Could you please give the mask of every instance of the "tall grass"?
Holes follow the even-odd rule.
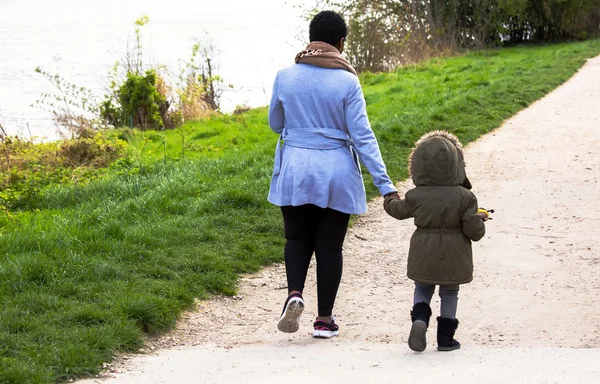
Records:
[[[234,295],[237,276],[282,259],[283,240],[280,213],[266,199],[276,138],[266,125],[266,108],[237,117],[225,117],[188,125],[184,130],[149,134],[124,131],[117,133],[130,141],[130,150],[135,154],[127,172],[114,171],[109,177],[82,187],[58,187],[46,192],[8,223],[0,233],[0,383],[50,383],[97,373],[101,363],[120,351],[133,351],[141,346],[143,333],[160,333],[173,327],[180,312],[192,305],[194,298],[213,293]],[[469,143],[569,78],[587,58],[600,53],[600,41],[586,43],[507,49],[436,60],[422,65],[404,68],[392,74],[368,74],[363,77],[371,121],[393,180],[406,177],[406,157],[415,140],[429,129],[448,129]],[[370,181],[366,180],[370,197],[376,193]]]

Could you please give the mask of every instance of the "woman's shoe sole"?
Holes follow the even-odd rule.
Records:
[[[285,333],[293,333],[298,331],[299,327],[299,321],[298,319],[301,315],[304,309],[304,304],[301,298],[291,298],[287,304],[285,310],[278,323],[278,330]]]
[[[426,348],[426,338],[427,324],[423,321],[417,320],[413,322],[409,336],[408,344],[410,349],[416,352],[423,352]]]
[[[314,338],[321,338],[325,339],[337,336],[339,335],[339,331],[332,331],[318,330],[314,330],[313,335]]]

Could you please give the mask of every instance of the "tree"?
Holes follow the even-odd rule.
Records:
[[[319,10],[328,8],[339,12],[346,18],[349,28],[349,36],[346,46],[346,53],[351,63],[360,71],[376,71],[393,70],[396,66],[421,60],[465,48],[479,48],[531,41],[555,41],[563,39],[582,39],[600,36],[600,0],[336,0],[320,0],[306,13],[309,19]]]

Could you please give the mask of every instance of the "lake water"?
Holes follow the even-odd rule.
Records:
[[[195,39],[202,41],[207,34],[218,49],[216,56],[224,82],[233,85],[234,89],[225,91],[222,100],[222,110],[227,112],[242,104],[254,107],[268,104],[273,80],[277,70],[293,63],[294,55],[305,43],[300,36],[306,36],[307,23],[300,19],[301,11],[296,7],[315,3],[308,0],[261,0],[257,1],[243,0],[196,1],[186,0],[102,0],[0,0],[0,122],[10,134],[32,135],[48,139],[56,138],[56,133],[47,111],[30,107],[45,92],[53,92],[53,88],[45,78],[33,71],[38,65],[52,73],[58,73],[77,85],[88,87],[100,96],[105,93],[109,71],[115,62],[125,54],[128,36],[133,37],[133,22],[143,15],[149,16],[150,22],[142,30],[145,61],[165,65],[173,70],[177,70],[179,60],[189,58]]]

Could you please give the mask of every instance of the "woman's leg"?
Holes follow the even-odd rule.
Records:
[[[297,207],[289,206],[281,207],[284,220],[284,224],[286,243],[284,252],[285,256],[286,274],[288,282],[288,296],[283,306],[283,310],[278,323],[278,330],[283,332],[290,333],[296,332],[299,328],[299,319],[304,309],[304,303],[302,296],[307,272],[314,248],[314,226],[316,210],[314,206],[306,205]]]
[[[304,205],[302,206],[285,206],[281,207],[284,221],[284,229],[286,241],[284,252],[289,294],[296,292],[302,293],[304,286],[309,265],[314,249],[314,239],[316,218],[318,206],[310,205]]]
[[[333,308],[341,279],[343,266],[342,249],[349,221],[350,215],[328,208],[326,209],[321,209],[319,219],[316,228],[315,249],[317,264],[318,317],[317,319],[323,321],[330,322]]]

